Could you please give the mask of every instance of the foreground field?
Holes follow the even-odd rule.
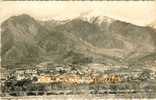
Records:
[[[100,100],[107,99],[111,99],[115,100],[113,99],[118,99],[120,98],[129,100],[130,99],[134,98],[141,99],[152,98],[152,99],[156,98],[156,96],[155,98],[156,93],[150,94],[150,95],[147,93],[137,93],[135,94],[124,94],[116,95],[112,94],[100,95],[55,95],[45,96],[47,95],[39,96],[25,96],[11,97],[13,96],[6,97],[2,97],[1,100]]]

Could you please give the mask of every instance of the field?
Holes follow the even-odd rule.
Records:
[[[122,94],[118,95],[110,94],[94,95],[54,95],[46,96],[48,95],[38,96],[27,96],[11,97],[12,96],[6,97],[2,97],[1,100],[96,100],[111,99],[117,99],[121,98],[119,99],[125,98],[123,99],[128,99],[128,100],[133,98],[134,100],[134,98],[139,99],[154,98],[155,93],[154,92],[151,96],[151,93],[150,95],[147,93],[136,93],[134,94]],[[149,96],[147,97],[148,94]]]

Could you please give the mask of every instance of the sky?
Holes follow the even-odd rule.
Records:
[[[50,19],[61,20],[71,19],[81,16],[105,16],[124,21],[138,25],[143,26],[145,26],[151,23],[156,22],[156,2],[154,1],[35,1],[1,1],[0,4],[0,24],[5,20],[11,16],[23,14],[23,13],[31,15],[33,17],[38,20],[52,20]]]

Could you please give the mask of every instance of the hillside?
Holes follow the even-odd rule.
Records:
[[[91,21],[85,20],[81,18],[71,19],[73,20],[59,21],[52,20],[50,21],[40,21],[36,20],[29,15],[23,14],[24,15],[15,16],[11,17],[2,23],[1,27],[2,31],[1,35],[2,39],[2,64],[12,64],[23,63],[27,64],[34,63],[39,63],[49,61],[56,63],[73,63],[80,64],[93,63],[116,64],[126,64],[130,62],[132,63],[133,59],[140,59],[156,52],[156,30],[152,28],[148,27],[144,27],[138,26],[128,23],[117,20],[112,19],[105,17],[96,17],[91,19]]]

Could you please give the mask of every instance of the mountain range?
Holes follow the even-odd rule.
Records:
[[[140,26],[106,17],[99,16],[88,19],[82,18],[80,17],[73,19],[62,21],[53,20],[45,21],[40,21],[26,14],[21,14],[23,15],[13,16],[4,21],[1,25],[1,53],[2,65],[19,64],[37,64],[43,62],[49,61],[55,63],[59,63],[64,64],[68,63],[79,64],[98,63],[102,63],[107,65],[111,64],[112,65],[139,65],[144,66],[147,64],[148,67],[156,65],[156,29],[149,26]]]

